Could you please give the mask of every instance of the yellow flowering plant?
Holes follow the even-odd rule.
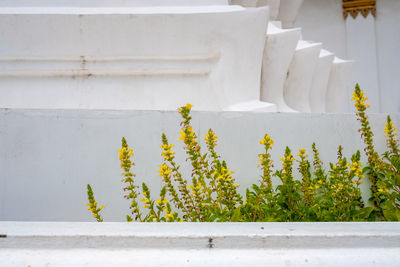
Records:
[[[92,215],[98,222],[102,222],[103,220],[99,213],[104,207],[103,205],[99,207],[97,207],[98,204],[94,197],[93,191],[90,185],[88,183],[87,188],[87,194],[89,203],[85,205],[88,206],[88,210],[92,213]]]
[[[268,221],[354,221],[377,220],[400,220],[400,170],[399,142],[395,125],[388,115],[385,131],[388,150],[381,158],[373,146],[373,135],[366,111],[369,106],[363,93],[357,84],[352,98],[357,109],[357,118],[361,123],[360,134],[366,145],[364,150],[368,159],[368,166],[364,167],[360,160],[361,156],[359,150],[348,160],[343,155],[343,148],[339,145],[336,163],[329,163],[329,169],[325,169],[315,143],[312,144],[312,162],[305,148],[300,148],[297,155],[287,146],[281,159],[282,167],[275,171],[271,155],[274,142],[268,133],[259,141],[264,150],[258,157],[261,174],[259,182],[246,189],[245,202],[237,190],[239,186],[235,181],[234,172],[229,169],[225,161],[221,159],[216,150],[218,137],[210,128],[204,136],[205,152],[201,146],[201,140],[191,126],[191,104],[179,107],[178,111],[182,118],[179,140],[183,142],[186,160],[191,165],[191,173],[187,179],[181,171],[181,167],[176,161],[174,147],[163,133],[161,137],[161,163],[158,172],[162,180],[162,186],[158,198],[153,199],[149,188],[144,182],[140,186],[136,185],[136,176],[133,171],[134,163],[133,158],[134,154],[124,137],[118,151],[121,165],[125,196],[129,202],[130,213],[126,217],[127,221],[152,222],[217,222],[236,221],[245,222]],[[91,188],[88,184],[87,188],[88,208],[97,221],[103,221],[100,212],[105,206],[98,207]],[[366,205],[362,200],[360,187],[366,174],[371,182],[371,200],[373,206]],[[273,178],[278,178],[278,185],[273,187]]]
[[[169,153],[165,150],[171,147],[165,135],[162,135],[162,146],[163,150],[162,154],[164,162],[159,168],[168,170],[166,175],[165,171],[161,171],[164,183],[168,189],[168,191],[184,221],[232,221],[236,210],[243,201],[237,190],[238,185],[232,175],[234,172],[229,170],[225,161],[220,161],[220,156],[216,153],[215,148],[217,145],[217,137],[211,129],[207,132],[204,139],[205,139],[207,150],[203,155],[198,138],[191,125],[191,120],[190,113],[192,106],[188,104],[178,109],[182,117],[180,136],[179,140],[183,141],[187,159],[191,164],[192,168],[191,179],[191,184],[185,179],[179,171],[179,167],[175,162],[173,156],[165,156]],[[172,178],[177,186],[178,190],[175,189]]]
[[[366,103],[367,97],[365,97],[363,92],[357,83],[352,99],[357,111],[356,115],[361,124],[359,131],[366,146],[364,150],[368,160],[368,165],[362,170],[369,178],[371,182],[371,200],[374,204],[374,211],[376,219],[385,220],[400,221],[400,166],[399,141],[397,138],[397,130],[390,116],[387,116],[387,122],[385,126],[386,143],[388,150],[380,157],[375,150],[373,140],[373,135],[366,111],[370,106]]]
[[[385,126],[386,143],[388,150],[383,155],[383,160],[389,163],[385,165],[379,170],[374,171],[378,173],[385,178],[377,182],[378,192],[379,196],[380,195],[384,197],[385,201],[382,205],[383,214],[386,220],[396,221],[400,221],[400,164],[399,143],[397,130],[389,115],[387,118],[387,122]]]
[[[280,160],[282,163],[282,169],[275,172],[275,176],[279,177],[281,184],[277,186],[276,191],[276,196],[277,202],[280,208],[281,220],[284,221],[299,221],[301,217],[301,211],[300,207],[302,199],[301,193],[301,182],[294,178],[293,167],[293,163],[295,159],[289,147],[286,147],[284,155]]]
[[[166,135],[162,133],[161,144],[161,154],[163,162],[160,166],[158,173],[162,179],[163,185],[158,199],[152,199],[150,190],[146,184],[142,183],[141,187],[135,185],[135,175],[132,169],[134,165],[133,158],[133,150],[129,147],[125,138],[123,138],[121,147],[118,151],[122,171],[122,182],[126,185],[123,189],[126,193],[125,198],[129,200],[131,213],[126,217],[128,222],[137,221],[143,222],[204,221],[234,221],[239,219],[240,206],[243,202],[241,196],[237,191],[238,186],[233,176],[234,172],[229,170],[225,161],[221,160],[215,149],[217,145],[217,137],[211,129],[205,135],[205,140],[207,151],[203,154],[197,135],[190,124],[191,120],[190,113],[192,106],[188,104],[178,109],[182,117],[180,136],[179,140],[183,141],[187,159],[192,166],[191,181],[186,180],[180,171],[180,167],[175,160],[174,145],[169,143]],[[103,221],[101,217],[96,213],[98,221]],[[92,197],[94,192],[90,191],[87,195]],[[138,204],[142,201],[142,207]],[[140,188],[142,193],[140,198]],[[96,212],[101,211],[96,208]]]
[[[122,175],[123,177],[122,182],[126,184],[126,185],[123,189],[127,194],[123,196],[131,202],[129,207],[131,211],[131,214],[126,216],[127,221],[131,221],[136,220],[142,221],[142,217],[137,200],[138,196],[137,190],[138,186],[135,185],[134,178],[137,176],[133,173],[132,168],[135,164],[131,159],[133,156],[133,149],[129,148],[125,138],[122,138],[122,142],[121,149],[118,150],[119,155],[119,159],[121,163],[121,168],[123,171]]]
[[[246,189],[246,200],[244,204],[241,208],[240,221],[248,221],[252,222],[261,221],[279,221],[279,207],[275,197],[275,192],[272,183],[272,178],[273,164],[270,152],[274,144],[274,142],[268,134],[264,134],[266,135],[260,140],[260,144],[264,146],[264,153],[259,154],[259,163],[258,167],[262,170],[261,180],[259,181],[259,185],[255,184],[252,185],[251,189]]]

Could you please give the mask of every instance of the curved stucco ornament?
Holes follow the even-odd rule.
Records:
[[[376,16],[376,0],[343,0],[343,15],[345,20],[349,14],[355,19],[358,15],[360,12],[366,18],[370,11],[373,16]]]

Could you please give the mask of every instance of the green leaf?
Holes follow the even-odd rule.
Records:
[[[359,213],[357,217],[360,219],[366,219],[364,220],[368,219],[368,218],[371,214],[374,209],[374,207],[372,206],[367,206],[369,207],[365,207],[360,210]]]
[[[238,207],[234,210],[233,215],[231,219],[232,222],[240,222],[241,220],[241,206]]]
[[[386,201],[383,206],[383,213],[386,220],[391,221],[399,221],[400,217],[397,216],[397,214],[398,210],[388,201]]]

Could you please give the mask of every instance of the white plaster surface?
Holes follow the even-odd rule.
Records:
[[[258,100],[254,101],[243,102],[239,104],[229,106],[226,110],[227,111],[248,111],[267,112],[278,112],[277,105],[272,103],[261,101],[256,101]]]
[[[133,109],[173,109],[188,102],[195,104],[196,108],[202,110],[230,110],[230,106],[260,100],[260,75],[268,17],[268,8],[247,9],[237,6],[194,6],[192,7],[116,7],[110,8],[56,7],[6,7],[0,9],[0,35],[4,37],[0,45],[0,106],[4,108],[44,108]]]
[[[141,223],[38,223],[0,222],[0,232],[7,236],[0,239],[0,266],[42,265],[57,266],[125,266],[134,263],[139,266],[179,266],[183,265],[198,266],[241,266],[245,265],[258,266],[372,266],[396,266],[400,259],[400,224],[396,223],[226,223]]]
[[[371,100],[371,98],[380,99],[380,108],[381,112],[400,112],[400,68],[397,66],[400,61],[400,52],[399,48],[400,40],[400,1],[396,0],[387,0],[377,1],[377,15],[375,18],[374,27],[368,27],[363,30],[363,26],[349,32],[342,14],[342,0],[304,0],[296,20],[295,27],[302,27],[303,38],[309,40],[315,40],[323,43],[323,47],[332,52],[338,57],[351,60],[356,59],[356,65],[355,69],[357,73],[355,77],[361,77],[358,81],[362,88],[372,88],[371,90],[376,87],[376,75],[378,72],[378,80],[379,98],[374,92],[368,95]],[[364,22],[371,24],[370,17]],[[360,14],[358,20],[365,19]],[[354,20],[350,15],[347,20]],[[353,49],[354,53],[350,53],[349,48]],[[372,51],[375,45],[376,50]],[[359,58],[354,57],[359,54]],[[372,40],[373,34],[375,39]]]
[[[169,249],[164,250],[156,249],[127,250],[87,249],[55,250],[45,249],[25,250],[5,249],[0,252],[1,257],[6,259],[3,266],[27,266],[28,264],[42,266],[49,264],[53,266],[130,266],[133,262],[139,266],[183,266],[187,265],[194,266],[252,266],[256,267],[260,266],[330,266],[335,267],[339,265],[344,267],[365,266],[398,266],[399,258],[399,248],[375,248],[370,249],[348,248],[322,249],[290,249],[274,250],[252,249],[229,249],[213,250],[205,249],[201,250]]]
[[[270,12],[269,16],[270,20],[275,20],[277,17],[279,12],[280,0],[230,0],[230,4],[233,5],[240,5],[244,7],[257,7],[268,6],[270,10]]]
[[[162,161],[160,146],[162,131],[166,134],[170,142],[175,144],[176,158],[185,176],[189,178],[190,172],[178,133],[180,118],[177,112],[145,111],[65,110],[24,110],[0,109],[0,221],[16,220],[27,221],[93,221],[85,205],[87,203],[86,184],[91,183],[98,203],[106,206],[102,213],[107,221],[118,221],[125,220],[129,204],[123,197],[120,165],[117,151],[120,147],[121,137],[125,137],[135,153],[134,160],[136,164],[134,171],[137,175],[137,184],[148,183],[154,197],[160,188],[161,180],[157,171]],[[312,141],[316,143],[326,167],[328,161],[335,161],[337,147],[342,144],[344,155],[349,158],[358,149],[362,151],[363,147],[358,131],[359,126],[354,114],[255,113],[247,112],[192,112],[193,128],[200,137],[204,147],[203,136],[211,127],[219,137],[217,151],[227,163],[240,185],[239,190],[243,195],[247,187],[257,182],[262,172],[258,168],[258,154],[263,152],[263,147],[258,143],[267,132],[276,143],[271,154],[276,168],[282,168],[279,159],[283,154],[287,144],[295,155],[300,148],[305,148],[310,152]],[[374,141],[379,154],[385,151],[384,125],[386,120],[385,114],[370,114],[372,128],[375,134]],[[366,180],[361,187],[367,202],[369,184]],[[395,125],[400,125],[400,114],[391,114]],[[274,176],[273,183],[277,185],[278,179]]]
[[[277,20],[282,21],[283,28],[292,28],[295,21],[300,8],[303,2],[303,0],[280,0],[279,14],[278,15]]]
[[[377,1],[377,16],[375,22],[375,30],[378,66],[381,108],[381,112],[400,112],[400,70],[399,66],[400,58],[400,15],[400,1],[396,0],[386,0],[384,1]]]
[[[284,95],[284,84],[286,80],[289,67],[293,57],[298,41],[300,38],[300,29],[293,29],[283,30],[278,28],[273,24],[269,22],[268,31],[266,37],[262,68],[261,87],[261,100],[266,102],[275,103],[280,111],[288,112],[293,110],[285,104]]]
[[[297,19],[293,26],[302,28],[302,35],[304,39],[317,41],[322,43],[324,48],[325,49],[330,51],[340,58],[347,58],[346,39],[346,33],[345,20],[343,19],[342,4],[342,0],[304,0],[298,12]]]
[[[25,6],[26,7],[37,6],[43,7],[56,6],[60,7],[67,6],[87,7],[116,6],[123,6],[127,7],[132,6],[185,6],[208,5],[221,5],[228,4],[228,0],[0,0],[0,6],[9,7]]]
[[[309,97],[310,97],[310,106],[311,112],[323,113],[326,109],[326,101],[330,101],[326,97],[327,89],[332,66],[335,56],[327,50],[321,49],[317,64],[315,68],[312,80]],[[347,101],[345,100],[342,102],[347,103]]]
[[[376,26],[375,25],[375,19],[371,14],[365,18],[363,16],[359,16],[355,19],[349,16],[346,21],[347,47],[347,57],[355,61],[356,65],[354,69],[354,74],[352,78],[352,84],[359,83],[361,87],[369,98],[371,105],[371,109],[375,112],[380,112],[381,108],[380,99],[378,69],[377,60],[376,34],[375,33]]]
[[[331,69],[328,84],[326,96],[326,112],[333,112],[338,113],[349,112],[350,108],[349,108],[353,103],[345,99],[351,99],[353,90],[352,89],[352,84],[351,80],[355,65],[354,61],[347,60],[343,60],[339,58],[335,57]]]
[[[289,67],[286,80],[284,86],[284,98],[289,107],[297,111],[304,112],[310,112],[310,92],[312,84],[314,72],[317,65],[321,48],[321,43],[312,43],[302,40],[300,40],[297,45],[296,50]]]

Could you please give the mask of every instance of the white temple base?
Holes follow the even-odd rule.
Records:
[[[260,101],[249,101],[230,106],[225,110],[228,111],[252,111],[271,112],[278,112],[277,105],[271,103]]]
[[[312,43],[302,40],[301,39],[297,45],[296,50],[289,68],[284,87],[284,98],[289,107],[301,112],[311,112],[309,97],[313,76],[318,60],[322,44],[320,43]]]
[[[329,101],[329,99],[326,99],[327,88],[334,58],[335,56],[327,50],[321,49],[319,57],[314,72],[309,97],[311,113],[312,112],[322,113],[325,112],[326,101]]]

